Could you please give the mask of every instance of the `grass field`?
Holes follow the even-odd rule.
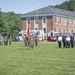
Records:
[[[58,44],[54,42],[39,42],[39,43],[38,47],[34,47],[34,49],[30,50],[26,47],[25,47],[23,42],[13,42],[11,46],[10,45],[6,46],[0,46],[0,75],[75,75],[75,48],[58,48]]]

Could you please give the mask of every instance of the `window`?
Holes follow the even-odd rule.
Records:
[[[58,18],[55,18],[55,22],[57,25],[58,21]]]
[[[35,23],[37,24],[39,20],[38,17],[35,17]]]
[[[59,30],[60,34],[62,31],[61,27]]]
[[[68,25],[70,25],[70,20],[68,20]]]
[[[70,33],[70,29],[68,29],[68,33]]]
[[[46,33],[46,28],[43,28],[44,33]]]
[[[72,26],[74,26],[74,20],[72,20]]]
[[[28,25],[29,23],[31,28],[30,20],[32,20],[30,18],[26,18],[26,30],[28,29]]]
[[[57,32],[57,28],[54,28],[54,31]]]
[[[60,24],[62,24],[62,18],[60,18]]]
[[[27,18],[27,22],[30,23],[30,18]]]
[[[66,27],[64,30],[64,33],[66,33]]]
[[[46,23],[46,18],[44,16],[43,21],[43,23]]]
[[[64,25],[66,25],[66,19],[64,19]]]
[[[36,17],[34,19],[34,30],[38,30],[39,28],[38,27],[38,23],[39,19],[40,18]]]
[[[53,36],[53,32],[51,32],[51,36]]]

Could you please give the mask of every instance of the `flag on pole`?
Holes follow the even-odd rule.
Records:
[[[28,38],[30,38],[30,23],[28,23]]]

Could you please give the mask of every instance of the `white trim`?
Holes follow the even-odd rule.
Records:
[[[68,28],[67,32],[70,33],[70,29]]]
[[[36,23],[36,17],[34,17],[34,31],[36,28],[39,29],[38,25],[40,24]],[[38,20],[39,22],[39,18],[37,16]]]
[[[26,18],[26,32],[28,28],[28,19],[30,19],[30,28],[31,26],[31,18]]]
[[[64,26],[66,26],[66,19],[64,19]]]
[[[66,28],[64,28],[64,33],[66,33]]]
[[[54,21],[56,25],[57,23],[58,25],[58,17],[55,17]]]
[[[74,26],[74,20],[72,20],[72,26]]]
[[[59,19],[60,25],[62,25],[62,18]]]
[[[47,32],[47,17],[42,17],[42,31],[44,27],[45,29],[46,27],[46,34]],[[45,22],[44,24],[44,20],[45,18]]]
[[[68,19],[68,26],[70,26],[70,19]]]

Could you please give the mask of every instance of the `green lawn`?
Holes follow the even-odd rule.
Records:
[[[25,47],[23,42],[13,42],[11,46],[10,45],[6,46],[0,46],[0,75],[75,75],[75,48],[58,48],[58,44],[54,42],[39,42],[39,43],[38,47],[35,47],[31,50],[30,50],[26,47]]]

